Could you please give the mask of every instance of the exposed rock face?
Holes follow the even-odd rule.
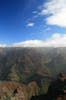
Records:
[[[23,84],[12,82],[3,82],[5,83],[0,83],[0,100],[28,100],[28,97],[27,86]]]
[[[27,85],[21,83],[11,82],[4,82],[0,83],[0,100],[30,100],[31,96],[39,95],[38,94],[38,86],[36,82],[34,81],[32,82]]]
[[[28,85],[29,97],[33,96],[37,96],[38,94],[38,89],[39,89],[38,85],[34,80],[32,83],[31,81]]]

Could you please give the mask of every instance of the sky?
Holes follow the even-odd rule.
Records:
[[[19,47],[65,47],[66,45],[66,0],[0,0],[0,47],[12,46]]]

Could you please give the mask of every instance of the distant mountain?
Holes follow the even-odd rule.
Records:
[[[18,98],[24,98],[24,100],[27,100],[28,97],[28,99],[32,96],[43,94],[46,94],[51,81],[55,81],[53,80],[56,79],[59,73],[62,72],[66,73],[66,50],[65,46],[64,48],[45,48],[39,47],[41,48],[0,48],[0,91],[1,89],[0,94],[0,98],[2,98],[2,100],[8,100],[6,99],[10,100],[12,98],[14,100],[18,100]]]
[[[6,95],[5,93],[5,98],[9,98],[13,97],[12,95],[11,97],[9,93],[12,93],[11,89],[13,85],[13,93],[17,87],[14,89],[15,85],[16,87],[18,82],[20,88],[21,85],[19,84],[24,84],[26,88],[27,85],[28,91],[27,89],[27,94],[29,91],[29,96],[27,97],[31,97],[33,95],[37,95],[34,93],[43,94],[47,93],[48,87],[50,84],[50,82],[57,78],[57,75],[61,72],[62,72],[66,73],[66,50],[65,46],[64,48],[45,48],[42,47],[38,48],[0,48],[0,88],[3,88],[2,84],[3,85],[4,83],[5,88],[7,88],[10,92]],[[20,91],[18,90],[19,91],[14,97],[15,98],[20,97],[18,93],[20,93]],[[1,94],[1,91],[0,94],[2,98],[2,94],[4,97],[4,89]],[[38,92],[35,92],[35,89],[36,87]],[[35,88],[33,87],[34,85],[35,87]],[[5,100],[6,100],[6,99],[2,99]],[[36,85],[35,83],[36,81]],[[24,87],[23,89],[25,89]],[[9,100],[11,99],[8,99]]]
[[[66,48],[0,48],[0,80],[18,81],[20,81],[26,83],[31,82],[29,81],[34,80],[41,81],[41,79],[46,78],[55,78],[59,72],[64,71],[66,70]]]

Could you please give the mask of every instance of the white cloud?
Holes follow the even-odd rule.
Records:
[[[6,47],[8,45],[4,44],[0,44],[0,47]]]
[[[54,34],[49,38],[43,41],[41,40],[28,40],[23,42],[17,43],[15,43],[11,46],[16,47],[66,47],[66,34],[60,35],[62,34],[56,33]]]
[[[42,9],[40,13],[38,14],[40,15],[44,15],[48,14],[48,10]]]
[[[0,47],[66,47],[66,34],[54,33],[56,34],[52,34],[51,37],[50,37],[45,40],[30,40],[24,41],[17,43],[13,43],[12,45],[2,44],[0,42]]]
[[[50,31],[51,29],[52,28],[48,27],[44,30],[46,31]]]
[[[30,22],[26,25],[29,27],[33,27],[34,25],[34,23],[32,22]]]
[[[39,14],[40,15],[45,16],[43,15],[48,15],[48,17],[46,17],[46,23],[51,25],[55,25],[63,27],[66,27],[66,19],[65,21],[66,17],[66,0],[50,0],[50,1],[43,4],[41,10]]]
[[[31,12],[34,14],[39,13],[36,11]]]
[[[29,40],[22,42],[13,44],[13,46],[20,47],[39,47],[40,43],[42,46],[42,41],[38,40]]]

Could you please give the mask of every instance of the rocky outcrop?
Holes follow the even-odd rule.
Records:
[[[12,82],[2,82],[4,83],[0,83],[0,100],[10,100],[11,99],[12,100],[28,100],[28,97],[27,86],[23,84]],[[8,99],[8,98],[9,98],[9,99]]]
[[[34,81],[33,81],[29,83],[28,86],[29,97],[33,96],[37,96],[38,94],[38,88],[39,90],[38,84]]]
[[[0,85],[0,100],[30,100],[31,96],[39,95],[38,94],[38,86],[36,82],[34,81],[32,82],[27,85],[26,85],[22,83],[12,82],[1,82]]]

